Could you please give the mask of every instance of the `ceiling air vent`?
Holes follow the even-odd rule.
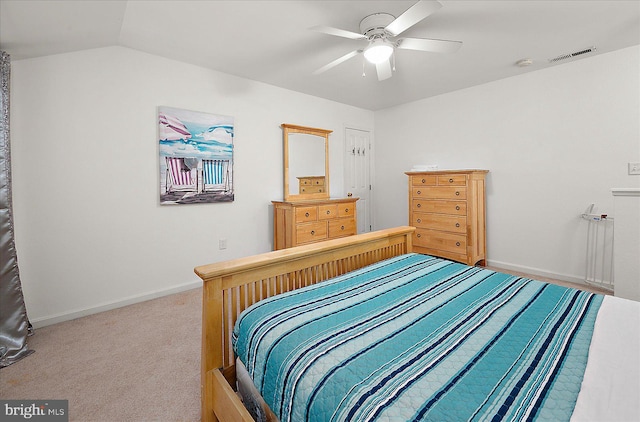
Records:
[[[549,59],[549,63],[554,63],[565,60],[569,59],[582,55],[594,52],[596,51],[596,47],[591,47],[587,48],[574,52],[566,54],[563,54],[559,56]]]

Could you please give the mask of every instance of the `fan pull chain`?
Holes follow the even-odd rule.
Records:
[[[362,77],[365,77],[366,76],[365,69],[365,59],[363,55],[362,66]]]
[[[396,69],[395,62],[395,49],[392,53],[392,71],[396,72],[395,71]]]

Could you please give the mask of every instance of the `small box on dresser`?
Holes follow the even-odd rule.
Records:
[[[413,251],[445,258],[471,265],[479,264],[484,266],[486,259],[485,185],[485,176],[488,170],[441,170],[443,171],[407,172],[409,191],[409,225],[416,227],[413,237]]]

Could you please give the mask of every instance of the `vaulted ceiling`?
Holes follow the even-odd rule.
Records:
[[[350,52],[363,48],[367,42],[333,36],[310,30],[313,26],[324,25],[359,33],[359,23],[367,15],[383,12],[398,16],[411,7],[416,1],[186,1],[116,1],[0,0],[0,48],[17,60],[107,46],[122,46],[292,90],[371,110],[376,110],[545,68],[639,44],[640,40],[640,2],[633,0],[542,1],[514,0],[483,1],[441,0],[443,7],[405,31],[402,36],[463,41],[462,47],[456,53],[436,53],[397,49],[395,55],[396,70],[391,78],[379,82],[374,65],[365,62],[360,54],[316,76],[313,71]],[[533,64],[523,67],[515,65],[520,59],[530,59]],[[595,51],[575,56],[570,55],[595,46]],[[560,56],[568,57],[555,62],[549,60]]]

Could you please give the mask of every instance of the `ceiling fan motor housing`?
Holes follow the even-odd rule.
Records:
[[[359,26],[362,34],[370,40],[377,38],[385,38],[390,35],[385,31],[385,27],[396,19],[393,15],[386,13],[375,13],[362,19]]]

